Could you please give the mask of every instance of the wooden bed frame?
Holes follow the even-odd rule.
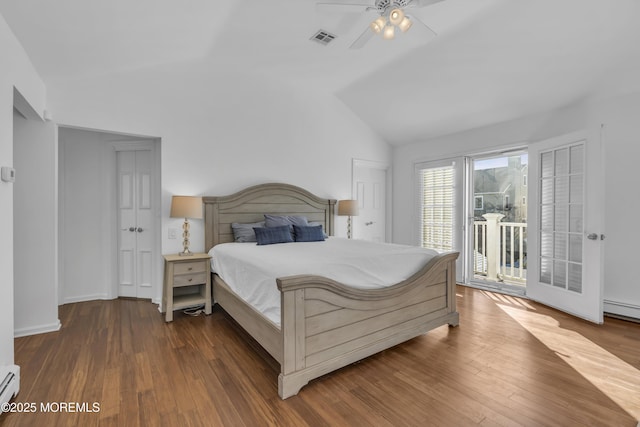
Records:
[[[302,275],[279,278],[275,281],[281,293],[281,328],[238,297],[221,278],[214,274],[213,281],[214,300],[266,349],[281,366],[278,382],[278,392],[282,400],[294,395],[311,380],[427,332],[442,325],[458,326],[459,320],[455,299],[455,262],[458,252],[451,252],[434,257],[418,272],[406,280],[387,288],[377,289],[354,289],[327,278],[311,275]],[[207,252],[216,244],[233,241],[231,222],[248,223],[262,221],[265,213],[288,215],[304,215],[311,221],[321,222],[329,235],[333,234],[335,200],[320,198],[301,188],[286,184],[273,183],[251,187],[229,196],[203,198],[205,206],[205,248]]]

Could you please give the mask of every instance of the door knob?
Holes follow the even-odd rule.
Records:
[[[138,227],[137,229],[137,233],[138,231],[139,233],[143,231],[144,230],[140,227]]]
[[[129,231],[132,232],[136,231],[135,230],[135,227],[129,227]]]
[[[598,239],[598,235],[595,233],[591,233],[587,235],[587,238],[590,240],[596,240]]]
[[[375,223],[372,221],[368,221],[370,222],[365,222],[364,226],[365,224],[365,226],[369,226]]]

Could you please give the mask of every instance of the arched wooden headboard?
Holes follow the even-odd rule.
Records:
[[[205,251],[207,252],[216,244],[234,241],[231,224],[235,222],[240,223],[250,223],[262,221],[264,214],[287,215],[298,215],[307,217],[310,222],[317,222],[322,224],[325,231],[328,235],[333,235],[335,200],[322,198],[294,185],[278,183],[268,183],[250,187],[228,196],[208,197],[203,197],[205,208],[204,214],[205,224]]]

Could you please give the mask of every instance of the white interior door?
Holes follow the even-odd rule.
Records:
[[[117,151],[118,182],[118,223],[119,227],[118,252],[118,260],[119,296],[142,298],[153,298],[153,253],[154,243],[153,239],[152,166],[153,168],[151,150],[142,150],[138,151]]]
[[[387,168],[383,165],[371,162],[356,161],[354,164],[354,187],[355,197],[358,201],[359,209],[359,215],[352,218],[353,226],[353,236],[358,239],[380,242],[386,242],[386,194]]]
[[[603,323],[602,297],[602,241],[603,236],[602,199],[601,142],[599,133],[588,134],[584,132],[562,136],[531,145],[529,149],[529,195],[528,271],[527,296],[545,304],[597,323]]]

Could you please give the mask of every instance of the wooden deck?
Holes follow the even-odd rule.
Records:
[[[36,413],[7,413],[0,416],[0,426],[188,426],[350,426],[467,426],[471,425],[538,426],[636,426],[640,415],[640,324],[607,318],[604,325],[594,325],[526,300],[458,286],[459,328],[445,326],[311,382],[296,396],[282,402],[277,393],[278,366],[217,307],[211,316],[192,317],[176,312],[175,321],[167,324],[155,306],[146,301],[122,299],[71,304],[60,307],[61,331],[16,339],[16,363],[21,366],[22,383],[17,402],[36,403]],[[41,412],[41,405],[53,402],[99,403],[99,413]]]

